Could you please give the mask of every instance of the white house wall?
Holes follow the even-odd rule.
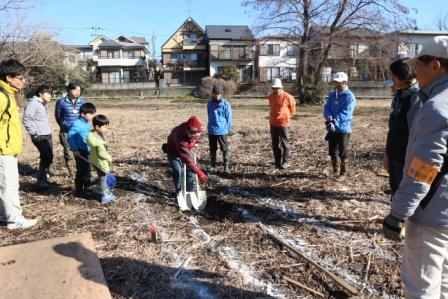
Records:
[[[280,46],[279,56],[265,56],[259,55],[258,65],[260,67],[293,67],[293,68],[297,66],[298,60],[296,57],[291,57],[287,55],[287,51],[288,43],[284,41],[277,41],[273,40],[271,41],[267,41],[261,44],[260,43],[260,48],[262,45],[277,44],[281,45]]]

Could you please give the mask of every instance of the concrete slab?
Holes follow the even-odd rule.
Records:
[[[67,299],[77,298],[82,299],[90,298],[101,299],[110,299],[111,297],[94,245],[91,233],[83,233],[74,236],[40,241],[12,246],[0,247],[0,298],[33,299],[49,298],[56,299],[60,298]]]

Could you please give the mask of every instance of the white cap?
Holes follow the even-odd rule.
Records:
[[[282,79],[276,78],[273,81],[273,83],[271,87],[274,88],[283,88],[281,80]]]
[[[415,64],[418,58],[426,55],[441,58],[448,59],[448,36],[435,36],[434,38],[427,43],[423,45],[423,48],[419,54],[415,57],[411,59],[406,60],[403,62],[410,64]]]
[[[344,72],[338,72],[333,75],[332,82],[335,81],[340,83],[343,82],[348,82],[348,77],[346,73]]]

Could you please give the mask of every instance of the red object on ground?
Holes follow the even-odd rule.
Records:
[[[149,231],[151,235],[151,241],[155,243],[158,243],[158,238],[157,227],[154,223],[149,229]]]

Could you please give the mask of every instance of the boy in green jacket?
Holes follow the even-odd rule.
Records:
[[[109,125],[109,121],[105,115],[97,115],[92,119],[93,131],[87,135],[87,143],[91,150],[88,158],[90,163],[96,168],[99,179],[100,199],[101,203],[105,203],[116,200],[115,196],[108,187],[107,183],[106,174],[110,172],[110,164],[112,161],[112,157],[108,152],[105,138],[104,134],[107,130],[107,126]]]

